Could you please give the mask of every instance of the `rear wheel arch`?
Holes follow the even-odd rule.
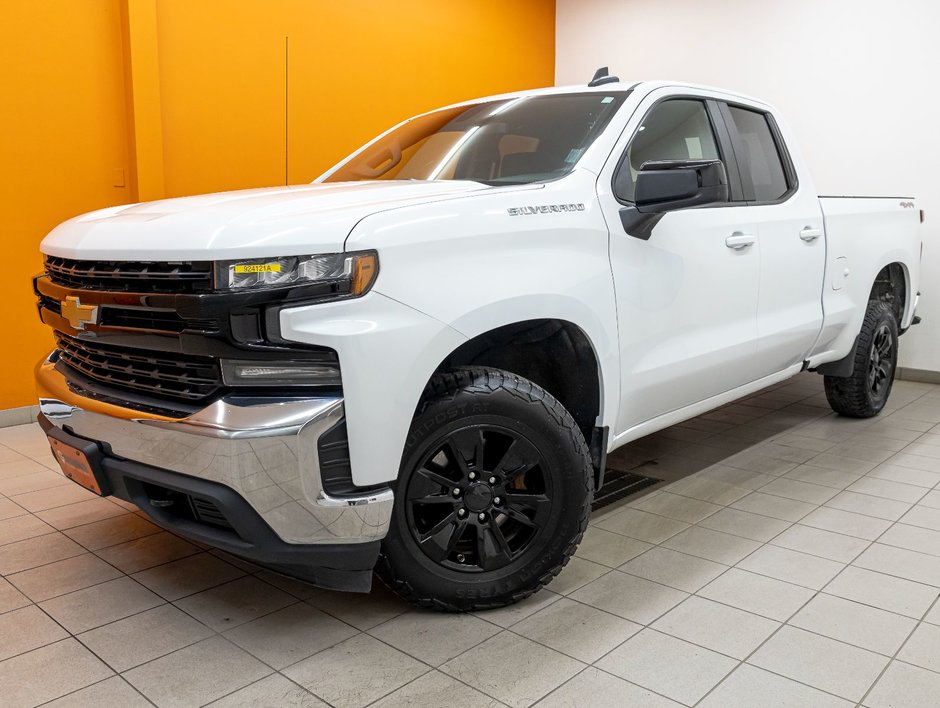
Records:
[[[907,267],[902,262],[894,261],[883,266],[874,276],[867,300],[864,305],[865,310],[873,302],[884,302],[890,309],[894,315],[899,333],[903,334],[902,322],[909,313],[908,308],[913,301],[910,285],[911,281]],[[832,377],[851,377],[854,371],[856,360],[856,347],[865,323],[864,316],[860,324],[860,330],[850,351],[841,359],[825,363],[811,369],[820,374]]]
[[[884,266],[876,275],[869,296],[869,301],[879,301],[887,303],[894,313],[899,329],[904,320],[909,304],[912,300],[910,290],[910,278],[907,268],[903,263],[895,261]]]

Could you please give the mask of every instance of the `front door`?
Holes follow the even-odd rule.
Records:
[[[620,226],[619,212],[628,201],[617,201],[610,184],[617,170],[630,170],[632,180],[644,161],[721,158],[730,173],[737,168],[725,158],[729,143],[715,102],[701,97],[664,98],[653,92],[638,109],[639,123],[631,121],[618,148],[621,158],[610,161],[598,180],[598,195],[610,229],[610,256],[616,293],[622,373],[620,414],[615,435],[646,421],[690,405],[755,380],[759,374],[757,359],[757,316],[761,245],[756,221],[742,202],[666,213],[646,241],[626,234]]]

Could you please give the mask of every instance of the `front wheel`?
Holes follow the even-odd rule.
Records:
[[[896,371],[898,350],[898,324],[892,309],[887,303],[873,300],[869,302],[861,330],[856,344],[853,374],[848,377],[824,376],[826,395],[831,408],[837,413],[850,417],[867,418],[877,415],[884,407],[891,391]]]
[[[565,408],[542,388],[509,372],[476,367],[457,369],[433,377],[411,426],[396,487],[395,507],[389,533],[383,543],[377,571],[381,579],[402,597],[419,606],[450,611],[467,611],[505,606],[531,595],[557,575],[574,552],[586,527],[592,498],[593,472],[587,446],[580,430]]]

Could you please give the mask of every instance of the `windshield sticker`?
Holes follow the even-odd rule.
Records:
[[[582,203],[573,203],[569,204],[561,204],[533,206],[513,207],[506,209],[510,216],[525,215],[545,214],[552,213],[579,212],[584,211],[586,206]]]
[[[614,100],[614,96],[607,96],[603,98],[601,102],[602,104],[606,104],[610,103]]]
[[[569,152],[564,161],[569,164],[574,163],[580,158],[584,151],[584,148],[572,148]]]

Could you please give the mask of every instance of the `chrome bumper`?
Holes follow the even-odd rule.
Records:
[[[355,497],[332,497],[325,492],[321,482],[317,444],[320,437],[343,417],[342,397],[264,399],[258,403],[244,397],[225,397],[186,418],[172,419],[104,403],[80,395],[70,389],[66,378],[49,359],[35,369],[42,413],[58,428],[66,426],[76,435],[108,444],[112,454],[118,457],[226,485],[242,496],[286,543],[319,544],[370,542],[384,537],[388,529],[394,500],[391,489]]]

